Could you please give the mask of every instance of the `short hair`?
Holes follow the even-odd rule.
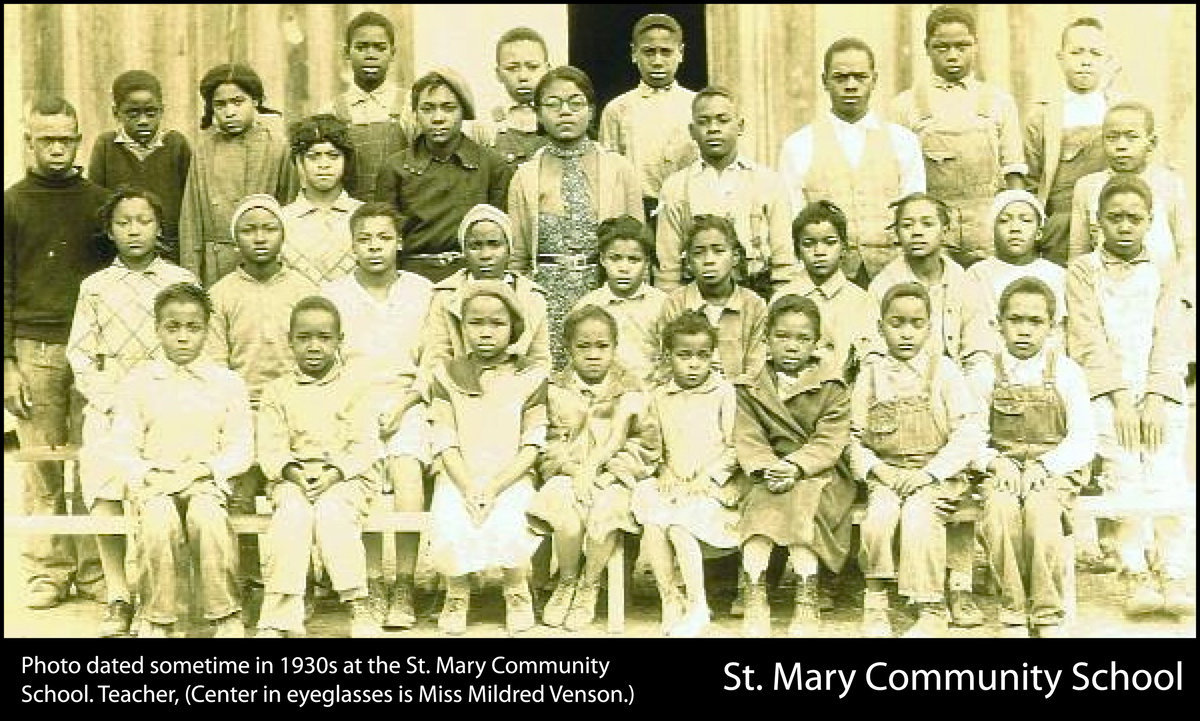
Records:
[[[342,328],[341,315],[336,305],[326,297],[314,295],[303,298],[293,306],[289,318],[288,331],[289,337],[292,333],[300,313],[312,310],[321,310],[330,314],[334,317],[337,330],[340,334]]]
[[[1106,120],[1115,113],[1121,111],[1132,111],[1141,113],[1145,120],[1145,128],[1148,134],[1154,134],[1155,130],[1155,120],[1153,111],[1146,103],[1135,100],[1124,100],[1113,105],[1108,108],[1104,117]]]
[[[574,338],[579,326],[585,322],[591,320],[603,322],[608,328],[614,343],[618,340],[618,326],[614,317],[605,309],[597,305],[587,304],[571,311],[563,321],[563,343],[569,346]]]
[[[697,106],[702,100],[713,97],[723,97],[736,107],[738,103],[737,97],[731,89],[725,86],[719,85],[708,85],[696,93],[691,104],[693,114]]]
[[[1142,197],[1148,209],[1153,209],[1153,192],[1149,185],[1139,176],[1123,174],[1115,174],[1105,183],[1100,192],[1097,207],[1102,210],[1109,200],[1115,195],[1127,193],[1132,193]]]
[[[819,308],[811,298],[788,293],[782,296],[770,305],[767,316],[766,325],[768,332],[773,328],[782,316],[791,313],[799,313],[808,317],[816,333],[817,337],[821,338],[821,317]]]
[[[260,77],[250,66],[234,63],[228,63],[215,66],[209,69],[202,78],[199,84],[199,91],[205,104],[201,124],[202,130],[211,127],[214,115],[213,98],[217,89],[223,84],[234,84],[249,95],[256,105],[256,110],[261,113],[278,113],[263,104],[265,98],[264,87]]]
[[[509,29],[503,33],[497,41],[495,50],[496,58],[496,63],[499,64],[499,53],[501,48],[505,45],[524,41],[533,42],[540,46],[548,63],[549,55],[547,45],[542,35],[532,28],[522,26]]]
[[[926,192],[913,192],[889,204],[893,209],[893,227],[898,227],[902,213],[909,204],[919,201],[927,201],[934,205],[940,221],[943,226],[948,226],[950,222],[950,210],[948,205],[943,201]]]
[[[342,181],[343,186],[353,190],[355,158],[355,147],[350,138],[347,124],[335,115],[329,114],[317,114],[292,123],[288,130],[291,154],[293,158],[299,158],[309,151],[313,146],[322,143],[329,143],[339,150],[345,159]]]
[[[504,281],[492,280],[471,282],[466,296],[462,302],[462,312],[465,317],[467,307],[472,301],[480,297],[490,297],[499,300],[504,306],[510,319],[511,329],[509,344],[514,343],[524,335],[526,328],[526,323],[514,292]]]
[[[576,67],[568,65],[562,65],[550,69],[541,79],[535,89],[534,94],[535,104],[539,105],[550,83],[557,80],[573,83],[585,97],[590,106],[595,109],[597,102],[594,86],[587,73]]]
[[[350,215],[349,226],[353,234],[361,222],[367,218],[382,217],[390,218],[398,235],[402,235],[405,218],[391,203],[383,201],[371,201],[361,205]]]
[[[1083,16],[1073,20],[1065,26],[1061,34],[1060,41],[1060,48],[1065,46],[1068,34],[1072,29],[1080,27],[1091,27],[1103,33],[1105,29],[1101,21],[1097,18],[1090,16]]]
[[[36,96],[30,104],[26,122],[34,116],[49,116],[62,115],[70,117],[78,121],[76,110],[72,104],[64,98],[58,95],[43,94]]]
[[[117,75],[112,84],[112,96],[114,105],[119,105],[128,95],[138,91],[148,91],[157,99],[161,101],[162,97],[162,91],[161,84],[157,77],[145,70],[130,70]]]
[[[111,234],[111,226],[117,206],[123,201],[131,199],[144,199],[151,208],[156,218],[161,233],[164,220],[164,209],[162,201],[157,194],[143,187],[130,184],[122,184],[116,188],[98,210],[98,216],[104,232]]]
[[[887,310],[898,298],[916,298],[922,301],[928,315],[932,315],[932,303],[927,289],[918,282],[902,282],[891,286],[883,295],[880,306],[880,318],[886,316]]]
[[[848,224],[844,212],[835,204],[831,201],[822,199],[808,204],[797,214],[792,223],[792,234],[793,242],[799,254],[800,238],[806,227],[824,222],[830,223],[843,243],[848,241]]]
[[[362,27],[380,27],[384,29],[391,45],[395,47],[395,29],[393,23],[386,16],[374,11],[364,11],[355,16],[347,25],[345,33],[345,46],[349,47],[355,32]]]
[[[872,49],[866,42],[859,38],[855,37],[844,37],[837,40],[828,47],[824,54],[822,76],[828,74],[832,59],[835,54],[852,50],[859,50],[864,52],[868,57],[871,70],[875,72],[876,66],[874,53]]]
[[[643,222],[632,216],[626,214],[612,218],[608,218],[601,222],[597,228],[597,245],[599,253],[603,254],[616,240],[633,240],[637,242],[649,262],[654,262],[655,245],[648,228]]]
[[[709,230],[719,231],[728,241],[731,248],[734,252],[741,252],[741,247],[738,241],[736,229],[731,220],[723,216],[712,214],[700,214],[692,217],[691,222],[686,234],[684,246],[685,252],[690,254],[694,239],[702,232]]]
[[[998,314],[1002,316],[1012,296],[1019,294],[1038,294],[1045,298],[1049,317],[1054,320],[1057,310],[1057,299],[1053,290],[1041,279],[1031,276],[1023,276],[1009,283],[1001,293],[998,302]]]
[[[154,303],[154,315],[156,324],[160,319],[163,310],[169,303],[190,303],[198,305],[203,309],[206,321],[211,315],[212,311],[211,298],[206,290],[200,286],[189,282],[181,282],[167,286],[156,295]]]
[[[942,5],[933,9],[927,18],[925,28],[925,41],[928,42],[939,26],[946,24],[964,24],[972,36],[978,36],[975,15],[964,7],[956,5]]]
[[[668,352],[673,349],[675,340],[678,336],[691,335],[704,335],[709,338],[710,346],[715,348],[717,344],[717,331],[702,312],[695,310],[687,310],[666,324],[662,332],[662,348]]]

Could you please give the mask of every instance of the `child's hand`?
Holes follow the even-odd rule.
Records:
[[[1138,450],[1142,427],[1142,422],[1136,410],[1128,399],[1122,398],[1114,400],[1114,422],[1117,439],[1121,447],[1128,451],[1134,451]]]
[[[885,463],[879,463],[873,467],[870,473],[883,486],[899,492],[899,490],[896,486],[898,481],[897,474],[900,469]]]
[[[1149,452],[1154,453],[1163,444],[1165,429],[1165,422],[1164,397],[1151,393],[1146,395],[1143,401],[1140,417],[1140,427],[1142,446]]]
[[[29,419],[33,405],[31,391],[23,373],[19,369],[14,359],[6,359],[4,367],[4,400],[5,406],[9,412],[21,419]]]
[[[764,469],[763,475],[769,486],[772,482],[776,485],[787,483],[789,488],[798,479],[800,472],[797,466],[787,460],[779,459],[774,465]]]
[[[572,485],[575,497],[578,502],[585,507],[590,507],[595,486],[592,474],[581,471],[572,476]]]
[[[484,489],[471,494],[466,500],[468,514],[475,525],[480,526],[484,523],[490,513],[494,498],[488,490]]]
[[[792,478],[777,480],[769,477],[766,481],[766,486],[769,492],[777,494],[781,494],[790,491],[795,485],[796,479]]]
[[[1021,475],[1019,493],[1020,497],[1024,498],[1030,493],[1038,490],[1045,486],[1050,477],[1049,474],[1041,462],[1035,460],[1027,463]]]
[[[143,499],[158,495],[170,495],[180,492],[189,486],[194,479],[190,478],[179,470],[153,469],[147,473],[145,480],[145,490],[143,494]]]
[[[1021,477],[1020,469],[1012,459],[1003,456],[999,456],[989,464],[989,468],[992,472],[992,484],[997,491],[1004,492],[1020,493]]]
[[[317,475],[316,480],[305,487],[306,495],[310,503],[314,503],[318,499],[327,491],[336,484],[344,480],[344,476],[340,470],[333,466],[329,465]]]

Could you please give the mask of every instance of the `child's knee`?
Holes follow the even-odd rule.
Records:
[[[156,495],[145,500],[140,511],[141,515],[141,529],[143,533],[161,533],[178,525],[178,514],[174,501],[171,497],[163,495]]]
[[[929,493],[918,492],[908,497],[903,504],[901,511],[901,524],[906,528],[918,529],[923,528],[933,529],[944,525],[935,508],[935,497]]]
[[[188,527],[203,531],[223,531],[228,524],[228,513],[222,504],[217,498],[207,495],[197,495],[190,500],[187,515]]]
[[[983,515],[986,520],[994,522],[1008,523],[1021,518],[1021,502],[1015,493],[1009,490],[1002,490],[990,487],[984,492]]]

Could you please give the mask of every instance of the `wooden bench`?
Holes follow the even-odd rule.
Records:
[[[4,515],[4,533],[68,535],[128,535],[132,530],[130,518],[126,516],[60,515]],[[618,542],[608,565],[608,615],[607,630],[611,633],[623,633],[625,618],[625,603],[624,545]],[[429,512],[408,512],[389,510],[375,510],[364,519],[363,532],[398,533],[421,533],[429,530],[430,516]],[[42,447],[18,450],[12,454],[13,460],[22,463],[49,461],[60,461],[65,463],[66,482],[69,489],[78,473],[78,446],[68,445],[57,447]],[[270,513],[232,514],[229,521],[236,534],[262,534],[266,532],[271,518]]]

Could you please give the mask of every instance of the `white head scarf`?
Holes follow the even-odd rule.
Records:
[[[483,221],[490,221],[496,223],[502,230],[511,253],[512,248],[514,231],[511,219],[505,212],[489,204],[477,204],[468,210],[459,225],[457,235],[461,248],[465,246],[466,233],[473,224]]]
[[[1033,207],[1038,216],[1039,226],[1044,225],[1046,219],[1045,210],[1040,200],[1030,192],[1020,189],[1010,189],[998,193],[993,200],[989,213],[988,228],[994,228],[997,217],[1007,206],[1015,202],[1024,202]]]
[[[230,228],[230,238],[236,242],[236,225],[241,216],[250,210],[257,208],[264,209],[276,216],[283,226],[284,222],[281,205],[274,197],[268,194],[253,194],[243,198],[232,214]]]

